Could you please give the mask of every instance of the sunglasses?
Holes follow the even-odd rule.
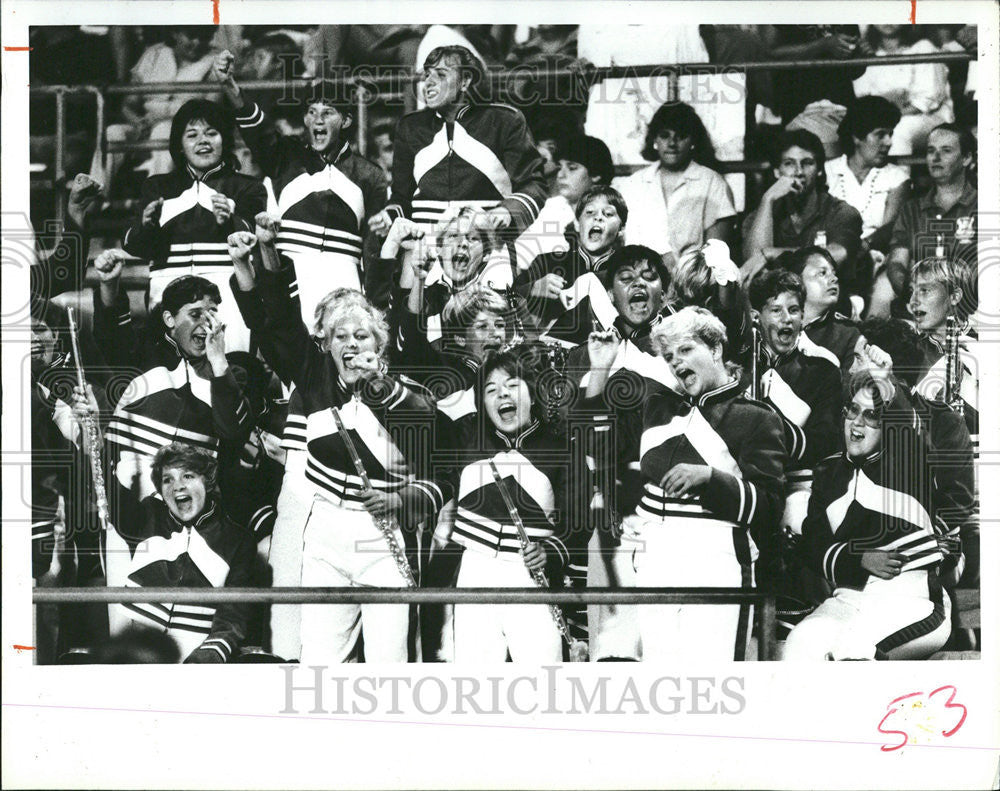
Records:
[[[881,414],[879,410],[868,408],[863,408],[854,401],[842,409],[842,414],[845,419],[851,421],[856,420],[860,415],[863,424],[871,428],[880,428],[881,424]]]

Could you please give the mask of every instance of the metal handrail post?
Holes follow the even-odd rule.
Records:
[[[64,191],[66,177],[65,170],[65,140],[66,136],[65,121],[65,90],[59,90],[55,92],[56,102],[56,142],[54,162],[54,176],[53,180],[55,204],[55,216],[60,228],[64,226],[66,211]]]

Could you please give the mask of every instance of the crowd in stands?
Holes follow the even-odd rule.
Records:
[[[585,78],[591,66],[852,58],[975,48],[975,30],[958,26],[672,26],[644,34],[641,26],[349,26],[32,28],[32,72],[44,83],[71,82],[82,40],[94,42],[86,83],[206,82],[209,93],[128,94],[108,112],[107,141],[162,141],[140,155],[94,151],[85,103],[69,114],[71,184],[64,239],[32,268],[32,569],[36,585],[167,587],[728,587],[765,590],[778,598],[780,653],[786,661],[926,658],[941,650],[977,647],[956,603],[959,590],[978,588],[977,176],[974,70],[932,64],[757,72],[745,83],[743,148],[770,163],[759,190],[726,176],[712,104],[669,98],[630,132],[635,106],[599,100]],[[115,646],[135,645],[163,661],[559,662],[588,652],[591,660],[746,659],[755,637],[750,605],[284,605],[139,603],[38,608],[39,661],[122,661]],[[355,104],[333,77],[362,64],[417,68],[411,105],[370,121],[359,153]],[[96,218],[124,194],[135,202],[126,230],[91,247]],[[92,312],[74,347],[62,295],[82,291]],[[511,104],[494,101],[487,70],[537,65],[511,84]],[[516,104],[547,81],[571,88],[561,107]],[[149,263],[140,300],[130,299],[123,276],[131,259]],[[52,130],[40,98],[32,107],[32,131]],[[138,624],[174,639],[174,652],[134,631]],[[247,83],[297,78],[280,96]],[[49,141],[33,137],[32,157],[44,162]]]

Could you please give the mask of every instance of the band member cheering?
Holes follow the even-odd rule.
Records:
[[[654,330],[653,339],[687,396],[667,390],[647,398],[642,408],[618,417],[619,466],[636,482],[622,490],[635,493],[623,524],[628,535],[641,543],[635,552],[638,586],[714,586],[751,587],[756,545],[770,542],[783,507],[783,471],[787,458],[780,419],[764,406],[743,398],[739,378],[722,359],[726,327],[705,308],[688,307],[664,319]],[[743,659],[749,634],[750,606],[671,605],[642,607],[639,616],[644,661],[685,658]],[[592,382],[606,381],[618,345],[611,333],[594,333],[589,342]],[[588,399],[592,408],[599,406],[604,394]]]
[[[196,99],[183,104],[172,121],[169,147],[175,168],[168,174],[151,176],[143,183],[141,198],[142,213],[126,234],[122,245],[128,253],[151,261],[148,301],[150,308],[158,305],[168,284],[181,275],[198,275],[214,283],[222,293],[227,293],[231,268],[225,239],[234,231],[251,229],[254,215],[266,208],[266,192],[258,179],[235,172],[235,148],[233,124],[222,107],[210,101]],[[250,347],[250,334],[233,303],[226,300],[219,317],[227,327],[227,348],[231,351],[247,351]]]
[[[257,240],[243,239],[244,244],[254,244],[264,263],[258,287],[275,341],[273,349],[284,358],[274,367],[295,371],[285,435],[285,447],[305,454],[304,477],[314,497],[302,540],[302,585],[403,587],[408,582],[403,573],[402,548],[415,549],[416,525],[435,514],[447,499],[439,485],[424,476],[434,413],[434,401],[387,376],[383,357],[389,336],[384,317],[356,290],[338,289],[320,300],[313,337],[304,327],[281,270],[291,265],[259,229]],[[338,663],[351,659],[363,631],[366,661],[407,662],[408,605],[304,605],[301,626],[301,662],[313,664]],[[273,218],[261,217],[257,224],[274,224]],[[427,433],[419,430],[420,420],[426,421]]]
[[[844,411],[843,433],[847,450],[817,469],[808,515],[803,525],[803,541],[807,557],[835,588],[832,596],[792,630],[784,650],[785,661],[821,661],[825,659],[924,659],[943,645],[950,631],[949,602],[938,579],[937,568],[943,557],[930,519],[929,487],[919,487],[923,475],[913,461],[922,457],[914,451],[920,439],[914,426],[918,423],[901,390],[888,378],[866,378],[860,383]]]
[[[336,287],[367,288],[362,258],[363,238],[367,230],[366,221],[384,208],[389,185],[381,168],[352,151],[344,133],[353,123],[348,103],[339,97],[336,84],[321,81],[309,87],[301,100],[306,141],[280,136],[256,102],[245,100],[235,80],[235,57],[228,50],[217,55],[212,72],[235,111],[239,130],[264,173],[272,180],[279,217],[283,220],[277,245],[294,263],[295,276],[291,284],[300,301],[303,321],[311,325],[318,300]]]

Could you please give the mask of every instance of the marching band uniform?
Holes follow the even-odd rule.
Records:
[[[265,308],[286,365],[296,360],[295,389],[290,400],[283,445],[290,451],[304,452],[304,478],[312,494],[312,506],[304,528],[301,584],[305,586],[361,586],[402,587],[405,582],[372,516],[364,508],[360,494],[364,487],[330,409],[336,406],[375,490],[398,493],[403,502],[403,512],[412,525],[434,515],[444,505],[447,489],[427,477],[434,413],[434,400],[387,377],[351,393],[339,376],[334,359],[317,345],[306,331],[279,274],[264,272],[260,279]],[[409,605],[304,605],[301,617],[301,660],[305,665],[349,661],[363,625],[366,661],[407,662]],[[400,547],[416,550],[414,532],[395,525],[395,537]]]
[[[325,154],[317,152],[296,139],[281,137],[256,103],[248,102],[235,116],[240,132],[262,169],[272,180],[278,212],[282,220],[276,243],[277,249],[292,258],[295,273],[290,293],[299,298],[303,320],[311,328],[316,305],[323,296],[339,286],[364,290],[367,286],[362,255],[367,219],[384,209],[388,187],[385,175],[378,166],[352,151],[348,142]]]
[[[909,437],[858,460],[841,453],[817,467],[808,515],[803,525],[803,551],[808,560],[834,587],[833,595],[793,629],[785,645],[784,659],[792,661],[832,659],[923,659],[942,647],[950,631],[949,604],[937,575],[943,556],[931,515],[929,486],[924,486],[915,461],[924,461],[914,429],[919,428],[918,418],[911,410],[912,425],[893,420],[891,429]],[[899,575],[887,581],[870,574],[860,565],[864,550],[894,550],[907,556]],[[893,448],[899,447],[902,458],[894,458]],[[899,407],[903,402],[897,397],[892,406]]]
[[[239,312],[228,296],[232,263],[228,254],[227,239],[232,232],[252,230],[255,215],[266,209],[266,193],[260,180],[236,172],[228,165],[223,163],[199,177],[189,168],[147,178],[142,187],[140,204],[143,208],[160,197],[164,199],[156,229],[143,226],[141,213],[124,237],[123,248],[130,254],[150,260],[150,273],[148,303],[150,307],[159,304],[163,291],[170,282],[183,275],[199,275],[219,286],[223,301],[219,308],[219,318],[226,326],[226,348],[230,351],[246,351],[250,349],[250,334]],[[212,195],[222,193],[232,202],[233,214],[228,222],[219,225],[212,210]]]
[[[457,587],[531,587],[535,584],[521,557],[518,532],[493,476],[490,461],[496,466],[524,524],[528,540],[544,543],[549,584],[560,586],[570,557],[571,499],[568,489],[574,484],[566,469],[569,458],[565,441],[552,436],[535,420],[513,438],[490,426],[483,429],[484,437],[470,436],[464,447],[482,447],[486,454],[462,467],[455,486],[457,506],[451,539],[464,548],[457,583]],[[562,661],[562,640],[548,607],[540,605],[489,605],[459,604],[454,607],[455,662],[504,661],[508,651],[514,662],[544,663]]]
[[[769,544],[783,507],[783,471],[787,458],[780,419],[764,406],[741,396],[742,385],[734,380],[692,401],[668,389],[648,398],[641,413],[636,409],[619,415],[617,423],[619,462],[623,467],[625,511],[644,519],[641,538],[634,554],[638,586],[694,586],[751,587],[758,544]],[[644,661],[680,657],[730,659],[744,659],[750,628],[750,606],[669,605],[640,607],[639,616]],[[702,492],[673,499],[658,486],[663,476],[679,462],[711,466],[711,477]]]
[[[405,115],[397,125],[393,166],[392,193],[388,208],[393,218],[405,215],[421,225],[432,226],[450,209],[457,206],[472,206],[484,209],[503,206],[511,213],[513,228],[523,230],[534,221],[547,197],[542,160],[535,147],[523,115],[515,108],[501,104],[466,105],[459,109],[454,122],[447,122],[435,111],[428,108]]]
[[[831,308],[822,315],[808,322],[804,323],[802,331],[813,343],[829,350],[835,355],[840,362],[842,374],[846,376],[853,362],[854,349],[861,332],[855,323],[849,318]]]
[[[118,528],[119,534],[127,542],[130,558],[127,578],[123,584],[128,587],[192,587],[199,588],[244,587],[252,585],[254,542],[251,532],[226,518],[217,504],[210,498],[201,514],[189,524],[180,523],[159,497],[151,496],[143,500],[139,517]],[[251,605],[240,603],[205,606],[191,604],[138,602],[114,606],[125,610],[127,618],[168,634],[178,643],[182,657],[195,661],[229,661],[244,639]]]

